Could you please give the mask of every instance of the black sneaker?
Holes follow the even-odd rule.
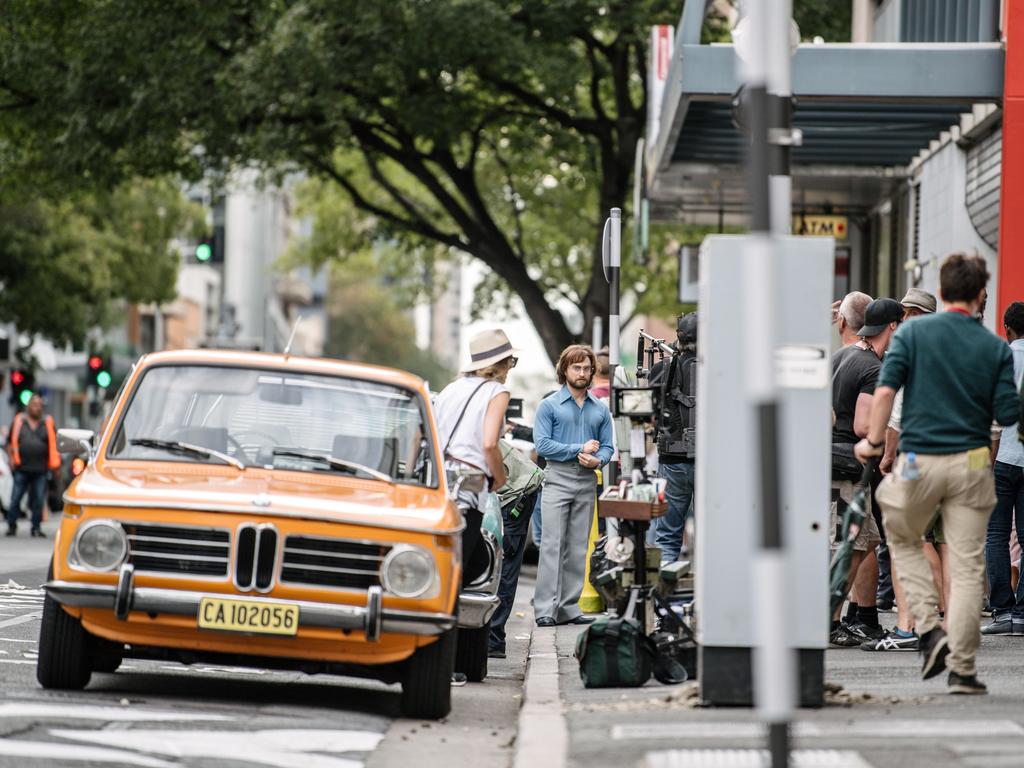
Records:
[[[1012,618],[1010,613],[1005,613],[994,616],[992,622],[981,628],[981,635],[1009,635],[1013,634],[1012,628],[1013,626]]]
[[[868,651],[917,651],[919,648],[919,638],[914,634],[908,637],[904,637],[897,634],[895,632],[887,631],[879,638],[863,642],[860,646],[861,650]]]
[[[860,622],[847,625],[849,632],[854,635],[862,638],[862,642],[870,640],[876,640],[880,638],[885,634],[885,630],[880,626],[872,627]]]
[[[16,536],[17,532],[17,530],[15,526],[9,526],[7,531],[5,535],[9,537],[14,536]]]
[[[855,634],[849,626],[845,624],[840,624],[837,628],[831,631],[829,638],[829,644],[834,647],[845,648],[856,648],[866,641],[865,637],[859,634]]]
[[[946,667],[946,658],[949,653],[947,634],[937,626],[920,637],[919,645],[923,660],[922,669],[922,679],[930,679],[942,673]]]
[[[976,675],[964,676],[952,671],[948,675],[947,687],[948,693],[962,695],[982,695],[987,694],[987,687],[977,679]]]
[[[504,648],[491,648],[488,652],[488,658],[505,659],[506,657],[506,652]]]

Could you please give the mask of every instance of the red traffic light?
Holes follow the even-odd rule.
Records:
[[[19,386],[23,384],[25,380],[25,375],[22,371],[18,370],[12,371],[10,376],[11,382],[14,386]]]
[[[102,365],[102,358],[97,355],[89,356],[88,363],[89,368],[95,371],[100,369]]]

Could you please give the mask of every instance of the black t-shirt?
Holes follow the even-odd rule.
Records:
[[[18,468],[22,471],[35,473],[46,472],[48,468],[48,460],[49,446],[47,429],[44,420],[40,421],[35,429],[32,428],[27,418],[23,418],[18,436],[19,452],[21,462]]]
[[[881,367],[882,362],[870,349],[862,349],[856,345],[851,345],[836,352],[832,358],[832,402],[836,417],[836,421],[832,431],[832,443],[856,443],[861,439],[854,434],[853,423],[857,400],[861,393],[873,394]]]

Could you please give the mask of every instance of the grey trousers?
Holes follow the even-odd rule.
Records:
[[[588,542],[593,519],[596,494],[596,473],[592,470],[573,462],[547,462],[541,504],[543,524],[538,568],[533,605],[536,620],[546,616],[558,622],[567,622],[582,614],[578,602],[583,588]]]

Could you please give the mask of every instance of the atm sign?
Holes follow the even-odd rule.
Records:
[[[846,240],[848,235],[848,218],[844,216],[820,215],[793,216],[793,234],[804,236],[830,236],[838,240]]]

